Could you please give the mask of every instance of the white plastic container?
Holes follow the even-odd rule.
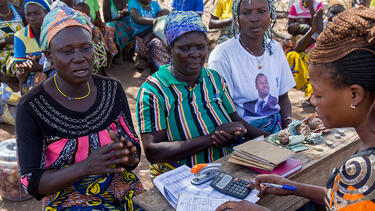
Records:
[[[16,139],[7,139],[9,140],[0,141],[0,195],[5,199],[15,201],[22,201],[31,198],[30,196],[26,194],[20,182],[19,174],[18,174],[16,146]]]

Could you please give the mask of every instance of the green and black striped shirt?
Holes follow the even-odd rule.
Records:
[[[203,67],[197,84],[193,87],[189,88],[187,83],[179,81],[173,76],[169,69],[169,66],[162,66],[158,71],[148,78],[144,84],[140,88],[137,99],[137,117],[140,133],[148,133],[161,130],[167,130],[168,140],[175,141],[188,140],[197,137],[207,135],[213,132],[217,126],[231,121],[229,114],[235,112],[234,105],[230,96],[223,78],[217,72]],[[218,147],[211,147],[186,159],[179,161],[178,164],[185,164],[191,166],[200,163],[206,163],[211,162],[230,153],[232,149],[228,147],[216,148]]]

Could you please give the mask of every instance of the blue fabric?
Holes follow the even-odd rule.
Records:
[[[47,0],[24,0],[22,8],[22,10],[25,14],[25,7],[29,4],[31,3],[36,4],[40,6],[45,9],[45,10],[49,12],[51,10],[50,5]]]
[[[14,60],[17,62],[21,62],[26,60],[26,49],[25,45],[23,41],[17,37],[14,37]]]
[[[161,8],[157,1],[151,1],[150,6],[151,9],[149,11],[144,9],[138,1],[139,0],[129,0],[128,8],[130,12],[132,9],[136,9],[140,15],[141,16],[143,17],[156,18],[158,13],[161,9]],[[140,25],[135,23],[132,17],[131,19],[131,25],[135,35],[136,35],[152,27],[152,25]]]
[[[198,31],[202,32],[206,34],[207,33],[207,29],[203,22],[201,17],[196,13],[191,11],[174,11],[170,13],[169,13],[166,20],[164,32],[167,42],[168,46],[170,46],[176,38],[186,33],[194,31]]]
[[[14,37],[14,61],[17,62],[21,62],[26,61],[26,55],[30,55],[30,56],[34,55],[36,56],[41,54],[42,50],[41,51],[40,45],[38,41],[34,36],[30,27],[30,25],[27,25],[27,26],[16,33]]]
[[[255,127],[263,130],[272,134],[275,133],[279,132],[282,128],[281,123],[281,115],[278,113],[277,113],[265,118],[264,118],[256,120],[249,122],[249,124]]]
[[[199,13],[197,14],[202,14],[204,10],[204,5],[203,0],[173,0],[172,5],[172,10],[181,11],[193,11]]]

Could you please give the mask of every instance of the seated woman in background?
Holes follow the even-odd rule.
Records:
[[[270,30],[271,26],[271,20],[275,21],[276,15],[275,8],[272,0],[235,0],[233,4],[234,19],[234,23],[239,23],[234,28],[235,37],[220,45],[215,48],[210,55],[208,63],[209,67],[219,72],[228,84],[228,89],[232,97],[239,115],[246,121],[252,125],[268,133],[275,133],[288,126],[291,121],[291,105],[288,95],[288,91],[295,86],[294,80],[284,53],[280,44],[272,39]],[[237,34],[237,29],[239,29],[240,35]]]
[[[131,21],[132,27],[134,31],[136,41],[136,45],[135,52],[136,53],[135,64],[137,68],[142,70],[146,68],[151,64],[154,71],[156,71],[161,65],[169,64],[170,60],[170,57],[167,50],[165,45],[162,40],[154,36],[153,31],[153,26],[155,18],[166,15],[170,12],[165,9],[161,9],[157,1],[145,0],[129,0],[129,9],[131,17]]]
[[[14,34],[18,31],[23,27],[23,14],[21,10],[13,5],[9,4],[7,0],[0,0],[0,52],[1,50],[0,59],[0,123],[7,123],[15,126],[16,105],[21,95],[15,92],[19,91],[19,81],[16,76],[16,68],[14,60],[13,62],[14,44]]]
[[[94,54],[91,35],[91,24],[83,14],[64,5],[55,9],[48,13],[43,23],[40,41],[45,54],[58,73],[24,95],[17,106],[16,135],[18,156],[21,181],[26,191],[37,199],[43,199],[42,210],[62,210],[66,208],[73,210],[132,210],[137,208],[131,199],[136,195],[144,191],[142,184],[131,171],[138,165],[141,151],[138,138],[134,130],[126,96],[120,82],[91,74],[94,60]]]
[[[89,16],[94,25],[96,29],[94,30],[101,34],[101,41],[104,42],[105,46],[106,55],[107,63],[107,68],[102,69],[102,75],[106,75],[106,72],[103,72],[109,70],[112,64],[112,62],[115,56],[119,51],[117,45],[116,47],[115,38],[115,32],[118,33],[122,33],[125,27],[124,26],[116,29],[102,21],[101,15],[100,12],[101,8],[99,4],[98,0],[77,0],[75,4],[77,5],[80,3],[86,3],[89,7]],[[107,1],[102,1],[103,5],[107,4]],[[102,56],[103,60],[105,59]],[[105,13],[105,11],[102,12]],[[81,1],[83,2],[78,2]]]
[[[304,89],[305,93],[305,96],[312,96],[312,88],[309,79],[308,69],[309,63],[309,55],[311,48],[318,36],[320,34],[327,23],[323,21],[323,9],[319,9],[313,17],[312,26],[297,42],[293,50],[287,53],[287,59],[295,80],[296,84],[296,90]],[[327,17],[327,21],[332,21],[332,18],[346,9],[351,8],[351,4],[349,4],[349,1],[331,0],[328,5]]]
[[[7,0],[0,0],[0,15],[1,13],[0,22],[0,52],[1,50],[0,59],[0,69],[1,67],[0,76],[0,80],[11,87],[15,91],[19,90],[18,80],[16,77],[16,69],[14,61],[13,63],[14,43],[14,34],[18,31],[23,27],[23,12],[17,7],[11,4],[9,4]]]
[[[173,11],[167,17],[164,31],[173,61],[171,65],[161,66],[158,71],[150,76],[140,88],[137,99],[137,112],[138,124],[146,157],[151,162],[151,177],[155,177],[164,172],[185,164],[190,167],[199,163],[208,163],[227,155],[232,152],[231,145],[244,136],[250,139],[265,134],[260,130],[252,127],[240,118],[236,112],[225,83],[222,77],[214,71],[204,67],[208,50],[206,36],[206,28],[200,16],[194,12]]]
[[[319,37],[311,53],[309,70],[312,88],[314,92],[311,101],[316,107],[317,113],[327,128],[354,127],[360,138],[360,146],[357,152],[345,160],[339,168],[333,170],[326,187],[300,183],[292,181],[277,175],[258,175],[255,183],[257,188],[265,192],[282,196],[289,195],[295,195],[307,198],[315,202],[326,205],[327,210],[364,211],[375,210],[375,89],[375,46],[374,42],[375,36],[375,10],[361,7],[347,10],[341,13],[329,23]],[[254,210],[260,211],[268,209],[246,201],[239,202],[228,202],[219,207],[216,211],[233,210],[239,210],[243,211]],[[278,188],[265,187],[260,183],[288,184],[296,187],[296,191],[289,191]]]
[[[106,27],[104,31],[102,27],[102,32],[105,31],[104,35],[113,33],[115,35],[114,40],[117,46],[118,52],[111,52],[112,56],[115,56],[114,59],[115,64],[122,64],[123,60],[131,58],[130,54],[134,51],[135,43],[134,32],[131,25],[130,15],[128,11],[128,1],[116,0],[111,0],[109,1],[103,1],[103,11],[104,19],[106,23]]]
[[[39,41],[40,33],[44,17],[50,10],[50,6],[47,0],[24,0],[23,6],[23,10],[25,13],[25,17],[28,24],[26,27],[16,33],[14,39],[14,61],[17,62],[17,76],[19,80],[19,84],[22,95],[35,86],[43,81],[47,78],[46,74],[42,72],[43,68],[43,63],[40,64],[39,61],[41,57],[42,52]]]

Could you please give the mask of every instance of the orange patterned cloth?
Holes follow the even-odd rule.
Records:
[[[371,148],[363,152],[354,155],[347,159],[341,167],[334,172],[327,186],[328,189],[325,200],[326,207],[330,210],[345,211],[354,211],[375,210],[375,168],[375,148]]]

